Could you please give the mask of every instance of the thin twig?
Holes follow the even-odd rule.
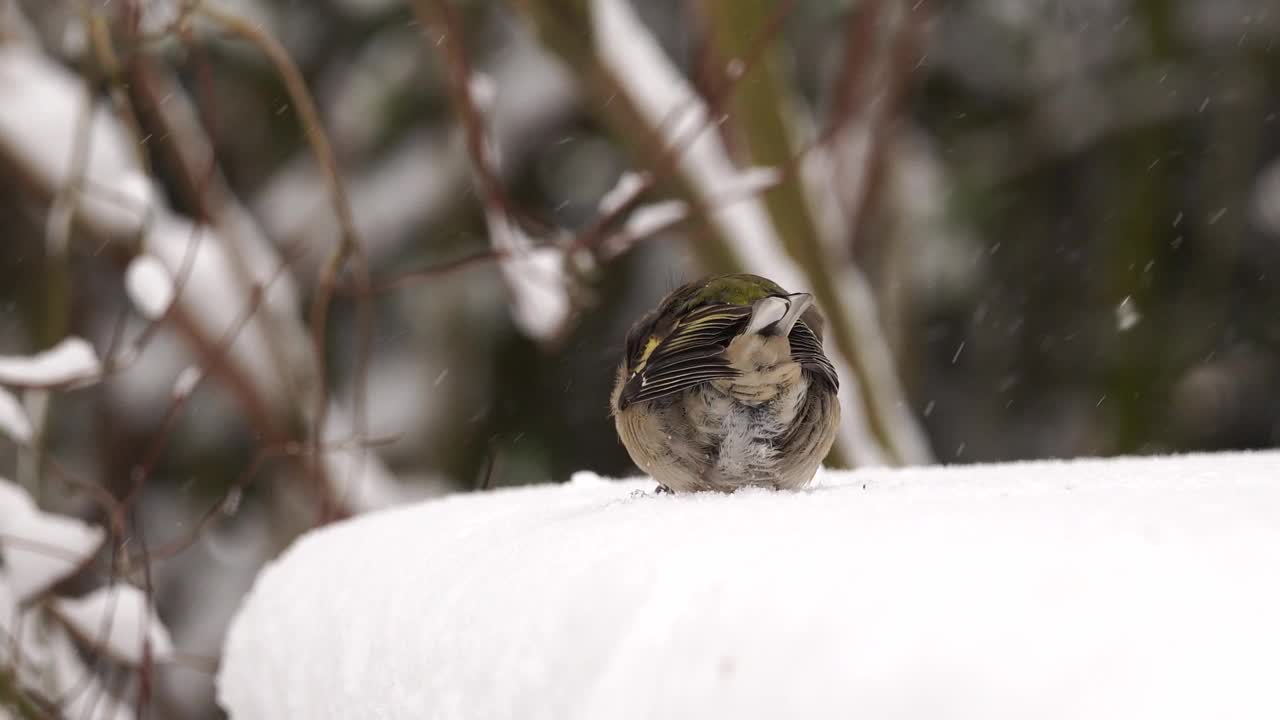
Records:
[[[95,107],[95,80],[86,74],[81,83],[83,93],[76,118],[66,179],[53,197],[46,223],[45,248],[49,273],[44,282],[45,302],[39,324],[42,344],[52,345],[66,335],[70,319],[71,290],[69,260],[71,237],[75,224],[78,197],[84,188],[91,151],[93,118]],[[19,478],[39,498],[42,494],[44,470],[47,453],[47,432],[52,411],[52,395],[46,395],[42,409],[33,420],[33,437],[29,449],[20,456],[20,468],[27,470],[30,476]],[[82,22],[89,24],[91,20],[88,10],[82,6],[79,10]]]
[[[372,290],[373,294],[382,294],[415,286],[427,281],[462,270],[492,262],[500,262],[510,256],[509,250],[492,247],[424,268],[399,274],[374,284]],[[346,293],[354,293],[355,289],[343,287]]]
[[[149,449],[144,453],[142,461],[135,466],[131,479],[131,486],[121,501],[127,505],[135,501],[149,476],[158,463],[172,433],[172,427],[194,391],[208,376],[207,368],[201,368],[196,384],[181,394],[176,394],[169,404],[161,421],[159,432]],[[260,309],[272,285],[284,275],[289,265],[289,259],[286,255],[279,263],[264,285],[254,285],[239,315],[227,328],[203,359],[208,365],[214,365],[222,361],[230,352],[241,332],[248,326]]]
[[[241,495],[251,485],[266,463],[273,459],[285,457],[301,457],[315,451],[304,443],[287,442],[282,444],[267,445],[260,447],[249,464],[226,489],[217,502],[213,503],[190,530],[181,536],[162,545],[152,548],[150,558],[154,561],[166,561],[191,547],[226,509],[233,504],[233,498]],[[376,438],[369,440],[358,438],[349,441],[331,442],[321,446],[320,451],[328,452],[355,447],[366,450],[391,442],[389,438]],[[140,555],[131,556],[131,562],[138,562],[142,559]]]
[[[0,669],[0,707],[14,712],[19,720],[56,720],[60,715],[56,704],[21,684],[18,677],[16,666]]]
[[[475,75],[465,44],[465,32],[453,6],[448,0],[414,0],[413,7],[421,23],[426,27],[435,28],[438,40],[435,44],[445,65],[449,88],[464,131],[466,146],[481,194],[486,203],[499,209],[503,216],[514,221],[519,215],[495,167],[493,152],[482,111],[476,104],[472,85]]]
[[[152,617],[156,610],[154,584],[148,546],[144,529],[138,519],[137,513],[133,515],[134,524],[132,536],[140,547],[140,556],[143,579],[142,590],[146,605],[147,618],[140,626],[142,650],[142,660],[138,675],[138,691],[135,709],[139,720],[144,720],[147,714],[152,694],[155,659],[151,639],[150,622],[158,622],[158,618]]]
[[[437,27],[441,54],[449,70],[450,86],[467,139],[467,144],[485,199],[510,217],[517,213],[491,164],[486,145],[483,117],[470,92],[471,65],[462,40],[462,28],[448,0],[415,0],[414,6],[424,24]],[[609,211],[599,215],[570,241],[565,252],[572,258],[585,249],[595,253],[622,220],[638,207],[644,195],[675,171],[685,150],[704,132],[715,126],[715,117],[711,113],[673,142],[661,144],[656,157],[636,188]],[[716,86],[717,95],[705,100],[695,100],[684,106],[671,109],[655,131],[655,137],[662,138],[661,129],[678,122],[705,103],[709,106],[723,105],[738,85],[747,76],[780,33],[788,16],[793,12],[799,0],[787,0],[781,3],[741,58],[735,63],[733,73],[724,68],[724,81]],[[503,259],[496,253],[490,259]],[[434,273],[425,270],[424,277]]]
[[[899,118],[919,49],[925,21],[929,13],[924,0],[919,0],[903,11],[907,15],[901,19],[887,58],[886,84],[881,100],[870,112],[867,148],[862,181],[857,187],[858,193],[850,199],[846,212],[850,228],[850,246],[855,248],[860,238],[864,237],[871,223],[871,209],[878,195],[887,166],[888,148],[892,146],[892,131]],[[874,21],[868,20],[865,24],[869,25]]]
[[[863,0],[852,9],[846,24],[844,56],[839,75],[831,90],[826,127],[817,139],[817,144],[825,145],[844,130],[860,112],[864,112],[875,71],[873,59],[877,24],[882,17],[885,6],[884,0]]]
[[[325,471],[320,449],[323,439],[329,403],[329,395],[325,346],[330,308],[340,274],[348,262],[352,264],[359,293],[357,299],[358,329],[356,375],[354,380],[353,425],[357,435],[365,435],[367,425],[366,386],[372,348],[372,312],[369,302],[370,281],[366,256],[355,225],[354,216],[333,149],[302,74],[285,49],[272,36],[235,15],[201,4],[199,11],[231,33],[254,46],[267,57],[282,80],[296,110],[306,138],[321,168],[340,228],[339,244],[321,271],[311,308],[311,331],[317,369],[317,395],[315,409],[311,419],[312,473],[325,488],[332,488],[324,479]],[[321,521],[328,521],[348,513],[337,506],[331,492],[320,489],[328,500],[321,512]],[[355,465],[357,473],[363,458],[362,454]]]

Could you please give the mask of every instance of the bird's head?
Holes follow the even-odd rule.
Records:
[[[636,322],[627,335],[624,361],[614,399],[615,413],[635,402],[659,398],[710,380],[738,375],[724,357],[724,350],[736,336],[753,333],[791,336],[793,343],[821,355],[822,318],[808,293],[789,293],[770,279],[750,274],[715,275],[684,285],[667,295],[659,305]],[[804,328],[805,337],[797,339],[796,328]]]

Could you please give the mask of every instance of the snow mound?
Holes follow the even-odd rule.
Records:
[[[229,631],[219,683],[219,700],[235,720],[278,718],[863,718],[1259,718],[1280,716],[1280,571],[1280,452],[823,473],[814,489],[792,493],[748,489],[732,495],[654,496],[651,481],[607,482],[581,472],[571,483],[452,497],[367,515],[306,535],[261,575]]]

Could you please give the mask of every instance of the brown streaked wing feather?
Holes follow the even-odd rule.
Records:
[[[632,397],[631,402],[650,400],[682,391],[711,380],[736,376],[740,373],[730,366],[723,353],[728,344],[744,327],[752,311],[749,307],[730,305],[709,305],[695,310],[679,320],[670,333],[655,349],[638,376],[629,382],[637,383],[638,388]]]
[[[822,382],[830,387],[833,391],[838,390],[839,384],[838,376],[833,365],[824,353],[819,335],[803,320],[794,326],[788,338],[791,348],[792,358],[801,364],[802,368],[814,375]]]

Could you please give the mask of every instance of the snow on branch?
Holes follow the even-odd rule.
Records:
[[[45,637],[24,644],[25,662],[18,669],[25,696],[40,698],[39,705],[44,710],[30,716],[37,718],[60,718],[92,720],[131,720],[137,716],[128,703],[117,697],[82,659],[68,634],[58,626],[52,626]]]
[[[47,59],[36,47],[0,43],[0,148],[42,187],[58,190],[74,184],[72,141],[85,102],[83,80]],[[77,212],[84,221],[112,236],[135,236],[142,230],[155,195],[128,149],[132,146],[124,130],[102,106],[92,108],[88,133],[85,181],[79,187]]]
[[[6,435],[15,442],[22,445],[30,443],[33,437],[33,428],[26,412],[17,398],[4,387],[0,386],[0,432]]]
[[[159,260],[151,255],[141,254],[132,260],[126,272],[125,283],[131,299],[140,312],[149,319],[158,319],[166,313],[172,303],[175,293],[173,279],[167,267]]]
[[[512,316],[518,327],[532,339],[549,340],[561,333],[569,317],[571,305],[568,289],[569,281],[564,250],[555,246],[535,246],[533,240],[512,219],[497,208],[490,206],[484,211],[491,243],[499,258],[498,263],[512,297]]]
[[[134,715],[102,685],[95,673],[85,666],[71,639],[75,638],[91,656],[103,655],[148,674],[151,663],[173,660],[175,654],[170,635],[158,617],[148,595],[133,585],[119,584],[94,590],[80,598],[45,597],[58,583],[85,568],[105,542],[106,533],[75,518],[42,512],[23,488],[0,477],[0,680],[9,685],[0,688],[0,704],[11,709],[16,697],[25,705],[37,708],[58,706],[59,715],[43,711],[31,717],[129,718]]]
[[[139,165],[123,127],[104,107],[93,107],[84,170],[75,212],[82,223],[105,238],[141,238],[146,255],[128,274],[128,289],[144,314],[151,315],[171,303],[174,294],[193,333],[209,344],[235,322],[239,309],[261,277],[241,277],[227,241],[210,228],[195,224],[164,207]],[[0,44],[0,151],[17,162],[50,196],[73,182],[69,139],[76,136],[76,122],[83,109],[83,81],[32,47]],[[290,400],[281,372],[268,350],[263,324],[256,317],[244,330],[228,356],[257,396],[273,407]],[[292,289],[284,283],[275,284],[273,308],[280,308],[280,299]],[[269,272],[270,263],[257,263],[252,269],[253,276]],[[0,369],[0,382],[7,382]]]
[[[330,401],[323,364],[329,302],[339,275],[349,263],[358,282],[367,282],[367,273],[334,157],[300,75],[279,45],[243,19],[200,3],[200,15],[264,50],[284,80],[303,119],[305,133],[321,161],[342,229],[339,246],[329,258],[313,296],[310,336],[296,316],[299,303],[288,266],[300,252],[296,247],[277,254],[248,214],[224,192],[209,226],[171,211],[144,172],[125,128],[106,105],[86,99],[83,79],[45,56],[37,46],[0,45],[0,155],[12,162],[41,197],[70,197],[76,221],[93,235],[135,254],[125,275],[125,288],[138,311],[152,322],[137,342],[145,342],[162,319],[185,336],[201,358],[195,379],[214,374],[235,393],[259,434],[273,440],[293,440],[291,424],[298,416],[308,420],[311,445],[318,448]],[[358,300],[359,358],[352,425],[357,436],[365,434],[364,370],[367,366],[369,310],[366,291]],[[317,492],[328,507],[331,492],[319,449],[308,467],[317,473]],[[105,362],[111,371],[130,364],[139,349],[129,345]],[[73,158],[69,147],[86,112],[90,122],[81,142],[84,158]],[[176,392],[171,417],[187,395]],[[345,509],[330,506],[326,512],[339,516]],[[216,174],[216,166],[199,172]]]
[[[38,509],[26,491],[10,481],[0,478],[0,551],[7,583],[19,603],[28,601],[80,569],[98,549],[106,538],[104,532],[75,518],[44,512]]]
[[[708,109],[635,14],[627,0],[594,0],[591,7],[596,52],[601,62],[617,79],[650,126],[661,131],[667,149],[680,153],[677,162],[682,174],[692,182],[693,190],[707,207],[717,207],[722,196],[759,185],[760,173],[739,170],[708,121]],[[747,269],[775,278],[783,287],[807,287],[797,265],[787,257],[761,202],[745,199],[714,212],[712,219]]]
[[[96,353],[91,345],[81,338],[73,337],[65,339],[51,349],[29,356],[0,356],[0,383],[14,387],[37,389],[56,388],[95,380],[100,377],[102,369]]]
[[[235,718],[455,717],[545,718],[874,718],[1270,717],[1280,713],[1273,672],[1280,649],[1280,575],[1273,570],[1280,539],[1280,452],[825,472],[810,491],[654,495],[652,480],[613,482],[580,473],[571,483],[460,496],[360,517],[307,534],[260,576],[229,630],[218,687],[219,702]]]
[[[139,588],[125,583],[93,590],[82,598],[55,598],[51,603],[51,609],[83,643],[93,648],[102,649],[114,659],[134,667],[142,665],[147,654],[155,661],[165,661],[172,658],[174,650],[168,631],[159,621],[148,599]]]
[[[464,42],[465,33],[449,0],[420,0],[412,4],[425,25],[434,28],[439,40],[435,45],[445,66],[458,116],[471,162],[473,183],[484,207],[484,214],[493,252],[510,295],[513,321],[529,338],[549,342],[564,332],[572,313],[571,286],[566,249],[557,243],[536,243],[519,224],[517,211],[501,180],[500,163],[491,117],[499,89],[491,77],[474,69]]]

